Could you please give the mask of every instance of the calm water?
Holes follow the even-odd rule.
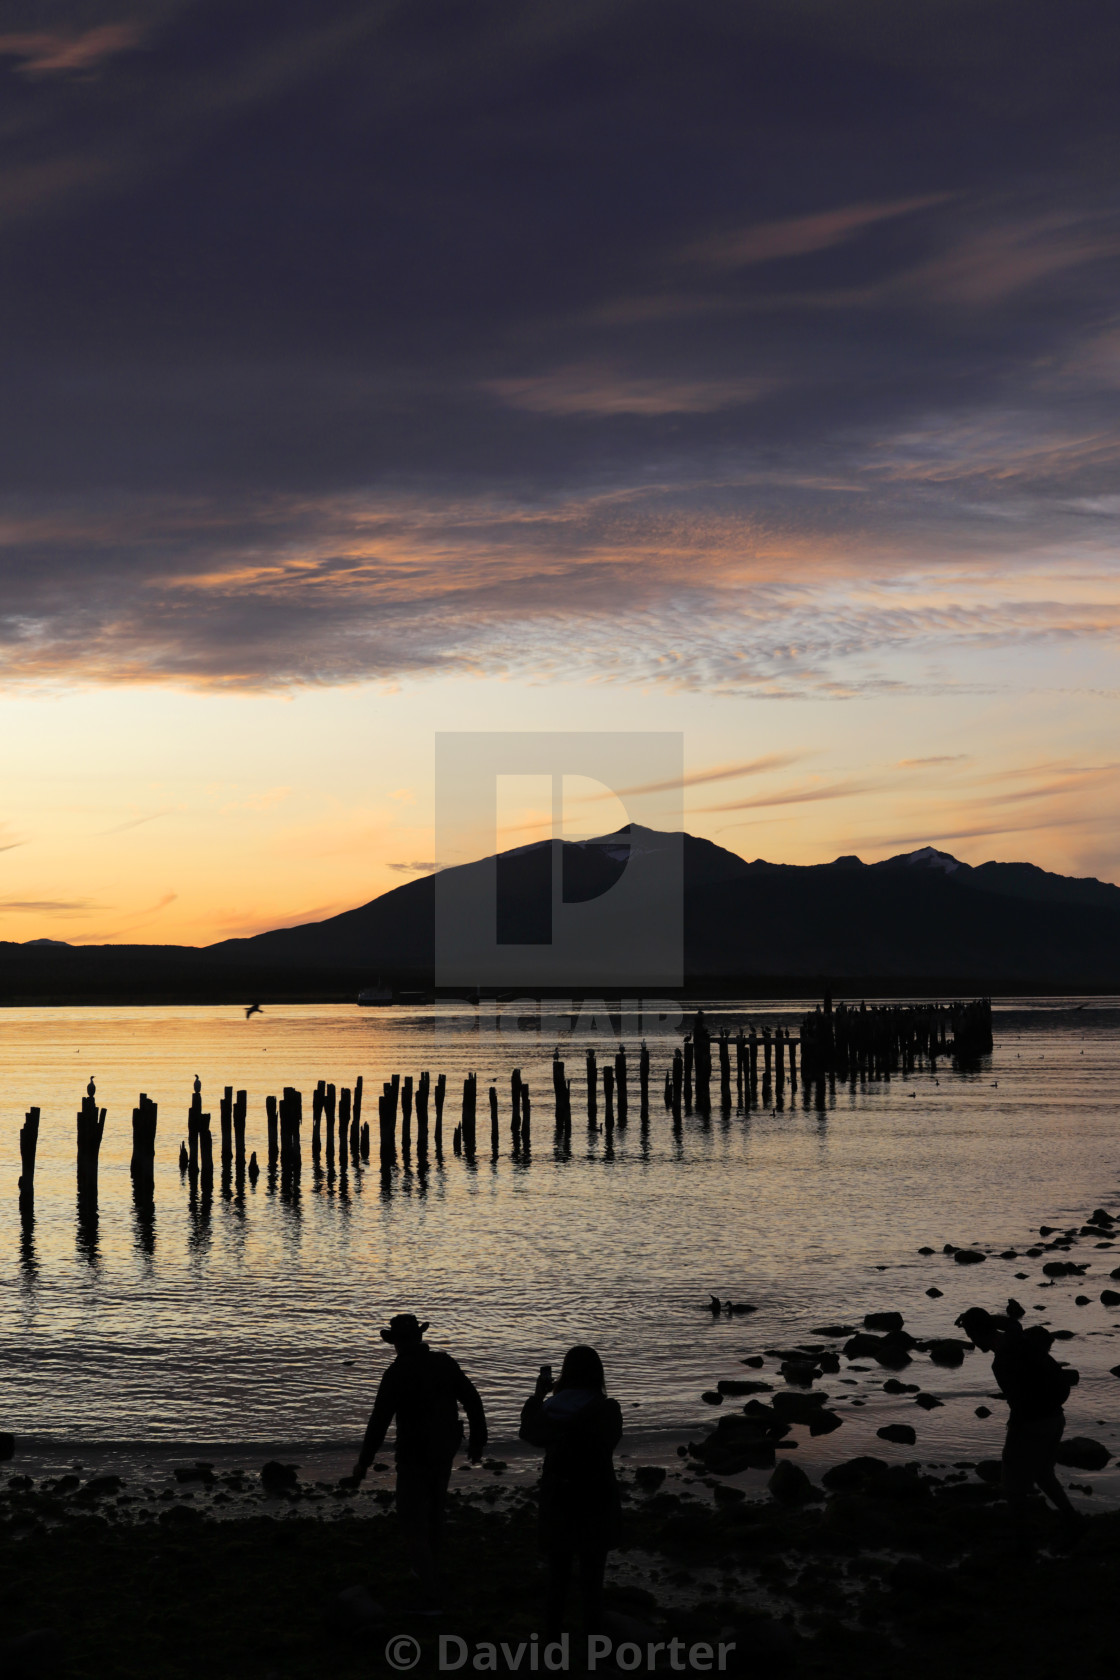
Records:
[[[343,1443],[360,1430],[385,1353],[375,1331],[397,1309],[431,1319],[430,1340],[451,1347],[484,1390],[498,1440],[509,1436],[537,1366],[577,1339],[597,1343],[636,1431],[673,1433],[712,1421],[698,1394],[720,1377],[742,1375],[741,1357],[808,1337],[813,1326],[895,1306],[915,1334],[952,1333],[952,1318],[972,1300],[999,1307],[1013,1289],[1035,1316],[1080,1332],[1061,1352],[1084,1371],[1069,1419],[1115,1447],[1119,1314],[1096,1299],[1119,1255],[1083,1242],[1075,1257],[1093,1262],[1087,1279],[1040,1292],[1042,1259],[961,1268],[940,1253],[943,1242],[1024,1249],[1040,1223],[1079,1224],[1098,1203],[1120,1213],[1120,999],[1099,999],[1083,1010],[1061,999],[998,1006],[995,1055],[975,1074],[925,1073],[834,1095],[823,1112],[788,1101],[784,1111],[686,1120],[678,1137],[658,1095],[675,1037],[654,1038],[651,1121],[644,1131],[635,1112],[608,1152],[575,1110],[571,1159],[557,1159],[552,1147],[550,1059],[556,1028],[516,1037],[449,1009],[274,1008],[248,1022],[233,1008],[28,1009],[0,1011],[0,1285],[0,1424],[45,1442]],[[386,1188],[375,1165],[342,1181],[310,1168],[310,1093],[319,1077],[344,1085],[363,1074],[376,1154],[376,1092],[390,1072],[446,1071],[452,1123],[465,1068],[501,1092],[504,1153],[490,1162],[488,1118],[478,1128],[485,1146],[473,1167],[447,1151],[425,1174],[399,1169]],[[259,1185],[193,1208],[176,1159],[196,1072],[217,1139],[221,1087],[249,1091],[248,1147],[265,1158],[264,1096],[290,1083],[305,1092],[304,1167],[298,1201]],[[990,1454],[999,1442],[973,1415],[992,1379],[985,1363],[943,1373],[922,1359],[904,1376],[948,1398],[938,1413],[907,1412],[925,1452]],[[81,1242],[75,1215],[75,1114],[90,1075],[107,1112],[96,1246]],[[131,1112],[141,1089],[159,1103],[155,1225],[146,1250],[130,1190]],[[878,1368],[828,1392],[869,1402],[846,1413],[844,1434],[804,1448],[834,1458],[873,1449],[885,1402]],[[17,1206],[18,1126],[31,1103],[42,1107],[34,1230],[22,1232]],[[517,1063],[535,1091],[531,1162],[508,1158],[508,1077]],[[712,1022],[797,1021],[799,1011],[755,1004],[712,1006]],[[758,1305],[753,1317],[714,1322],[704,1308],[709,1291]],[[569,1073],[581,1076],[587,1020],[568,1049]]]

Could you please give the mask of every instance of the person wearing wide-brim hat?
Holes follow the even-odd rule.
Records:
[[[352,1479],[360,1482],[383,1442],[391,1422],[396,1419],[397,1510],[421,1585],[425,1610],[436,1612],[439,1607],[439,1561],[447,1490],[454,1457],[464,1437],[458,1407],[465,1409],[469,1426],[468,1456],[477,1462],[484,1450],[488,1433],[480,1395],[452,1356],[433,1349],[422,1339],[429,1323],[420,1323],[412,1313],[396,1314],[380,1332],[381,1338],[395,1348],[396,1357],[383,1373]]]

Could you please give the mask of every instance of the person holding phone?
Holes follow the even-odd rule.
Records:
[[[546,1629],[554,1639],[561,1629],[573,1565],[578,1565],[587,1633],[600,1631],[606,1558],[618,1536],[620,1500],[612,1456],[622,1436],[622,1413],[617,1401],[607,1396],[604,1369],[598,1352],[587,1345],[569,1348],[554,1384],[551,1365],[541,1365],[534,1391],[522,1408],[520,1437],[545,1452],[540,1489],[540,1535],[548,1567]]]

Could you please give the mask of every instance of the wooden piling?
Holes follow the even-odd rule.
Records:
[[[435,1114],[434,1143],[437,1159],[442,1153],[442,1120],[446,1091],[446,1076],[442,1073],[438,1075],[435,1091]]]
[[[360,1144],[361,1160],[368,1162],[370,1155],[370,1132],[368,1122],[361,1122]]]
[[[530,1089],[528,1084],[523,1083],[521,1087],[521,1114],[520,1141],[522,1158],[527,1160],[531,1151],[531,1108]]]
[[[684,1104],[687,1109],[691,1110],[693,1103],[693,1086],[694,1046],[691,1034],[686,1034],[683,1045],[682,1087]]]
[[[235,1158],[236,1171],[240,1175],[245,1169],[245,1133],[247,1114],[247,1092],[243,1089],[237,1091],[234,1104],[233,1115]]]
[[[225,1087],[220,1102],[220,1111],[221,1161],[223,1170],[228,1169],[232,1163],[232,1127],[233,1093],[232,1087]]]
[[[490,1084],[488,1092],[491,1124],[491,1153],[494,1160],[498,1159],[500,1148],[498,1097],[496,1086]]]
[[[596,1051],[592,1048],[588,1048],[586,1055],[587,1115],[589,1129],[596,1129],[598,1116],[598,1080]]]
[[[564,1136],[570,1128],[569,1083],[566,1077],[565,1063],[560,1059],[558,1048],[553,1055],[552,1071],[554,1098],[555,1131],[558,1137]]]
[[[311,1152],[313,1165],[319,1167],[321,1160],[322,1148],[321,1125],[325,1103],[326,1081],[319,1079],[312,1096],[312,1123]]]
[[[362,1118],[363,1078],[360,1074],[356,1078],[353,1090],[352,1123],[352,1134],[356,1129],[359,1136],[361,1136]],[[365,1156],[368,1158],[368,1148]]]
[[[520,1132],[522,1108],[521,1099],[521,1074],[519,1068],[513,1068],[511,1075],[511,1149],[514,1156],[518,1155],[520,1147]]]
[[[248,1176],[251,1183],[255,1185],[259,1176],[260,1169],[257,1160],[256,1152],[254,1150],[251,1154],[248,1167]]]
[[[326,1156],[328,1170],[333,1166],[335,1158],[335,1130],[337,1103],[336,1086],[332,1083],[327,1083],[323,1101],[323,1114],[325,1122]]]
[[[79,1196],[83,1195],[96,1202],[98,1183],[98,1162],[107,1111],[98,1108],[95,1098],[96,1086],[91,1078],[77,1118],[77,1173]]]
[[[462,1115],[462,1139],[464,1151],[468,1158],[473,1158],[475,1153],[476,1137],[477,1075],[471,1070],[464,1081]]]
[[[428,1112],[430,1081],[429,1071],[423,1071],[419,1077],[416,1093],[417,1145],[418,1157],[422,1160],[426,1158],[428,1150]]]
[[[299,1172],[301,1165],[302,1093],[294,1088],[285,1086],[279,1108],[281,1151],[281,1171]],[[333,1087],[328,1086],[328,1098],[333,1100]]]
[[[720,1106],[724,1113],[730,1112],[731,1106],[730,1040],[728,1028],[724,1028],[719,1031],[718,1050],[720,1081]]]
[[[134,1187],[138,1195],[149,1195],[154,1192],[154,1158],[158,1111],[157,1104],[151,1101],[146,1094],[140,1093],[138,1106],[132,1112],[133,1143],[130,1170]]]
[[[25,1119],[20,1131],[21,1174],[19,1180],[19,1203],[22,1211],[30,1212],[34,1205],[34,1179],[40,1119],[40,1107],[32,1107],[25,1113]]]
[[[649,1089],[650,1057],[648,1047],[644,1038],[640,1045],[639,1060],[640,1120],[644,1122],[648,1119],[649,1111]]]
[[[626,1128],[628,1117],[628,1073],[625,1047],[620,1044],[615,1057],[615,1089],[617,1122],[621,1130]]]
[[[413,1082],[411,1076],[405,1076],[401,1086],[401,1138],[402,1156],[411,1157],[413,1096]]]
[[[209,1113],[200,1113],[198,1117],[198,1134],[200,1162],[199,1182],[203,1192],[213,1189],[213,1139],[211,1129],[211,1117]]]
[[[338,1108],[338,1156],[340,1172],[345,1172],[349,1153],[349,1144],[351,1124],[351,1107],[352,1095],[350,1087],[342,1087],[339,1093]]]
[[[614,1121],[614,1068],[608,1063],[603,1069],[604,1123],[608,1131],[613,1131]]]
[[[266,1098],[267,1135],[267,1163],[270,1168],[274,1168],[278,1160],[279,1151],[278,1144],[278,1107],[276,1097],[271,1095]]]
[[[201,1084],[196,1076],[188,1116],[188,1138],[189,1170],[192,1175],[197,1174],[199,1163],[199,1126],[202,1109]]]

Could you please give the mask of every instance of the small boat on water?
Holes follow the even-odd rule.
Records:
[[[362,1006],[381,1006],[393,1004],[394,996],[392,987],[380,983],[362,990],[357,995],[357,1003]]]

